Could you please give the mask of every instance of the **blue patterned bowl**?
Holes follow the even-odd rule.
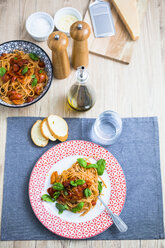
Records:
[[[40,59],[45,62],[45,69],[47,73],[48,77],[48,82],[43,91],[38,97],[31,102],[30,103],[26,103],[19,105],[15,105],[9,104],[0,99],[0,104],[7,107],[15,108],[19,108],[28,106],[33,104],[40,100],[46,93],[50,87],[52,81],[53,75],[53,69],[51,61],[49,57],[45,51],[42,48],[35,44],[31,42],[22,40],[12,40],[14,41],[9,41],[4,43],[0,45],[0,55],[3,53],[10,53],[14,51],[15,50],[20,50],[25,52],[26,53],[33,53],[37,54]]]

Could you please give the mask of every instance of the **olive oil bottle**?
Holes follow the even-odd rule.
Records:
[[[82,66],[78,68],[76,74],[76,81],[71,87],[68,94],[68,102],[70,106],[74,109],[78,111],[86,111],[88,110],[94,105],[95,101],[95,93],[94,88],[88,83],[89,75],[84,66]]]

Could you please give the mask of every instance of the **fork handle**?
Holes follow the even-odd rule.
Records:
[[[119,216],[115,214],[111,211],[109,211],[111,215],[113,221],[120,232],[126,232],[128,228],[127,226]]]
[[[128,228],[127,226],[121,218],[117,215],[113,213],[105,203],[99,195],[98,198],[102,203],[111,216],[113,221],[120,232],[126,232]]]

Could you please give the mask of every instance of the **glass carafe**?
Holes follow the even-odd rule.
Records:
[[[89,75],[85,67],[83,66],[82,66],[78,68],[76,74],[76,81],[71,87],[68,94],[68,102],[70,106],[74,109],[78,111],[86,111],[88,110],[94,105],[95,101],[95,91],[91,84],[89,84]]]

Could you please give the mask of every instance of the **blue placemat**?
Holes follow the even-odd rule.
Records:
[[[125,174],[127,186],[127,195],[125,204],[121,216],[128,226],[128,231],[125,233],[119,233],[115,226],[113,225],[103,233],[90,239],[95,240],[130,239],[157,239],[164,238],[162,193],[159,151],[159,144],[158,125],[156,116],[149,118],[127,118],[123,119],[123,131],[121,136],[117,143],[113,145],[104,147],[108,150],[115,156],[121,165]],[[4,183],[2,217],[1,236],[1,240],[60,240],[64,239],[48,231],[38,220],[35,216],[31,208],[28,197],[28,184],[31,171],[36,162],[43,153],[51,147],[58,143],[49,142],[48,146],[44,148],[39,148],[32,143],[30,136],[30,130],[32,125],[39,118],[29,117],[16,117],[7,119],[7,137],[5,162]],[[67,118],[69,129],[69,140],[74,139],[90,140],[90,132],[94,119]]]

